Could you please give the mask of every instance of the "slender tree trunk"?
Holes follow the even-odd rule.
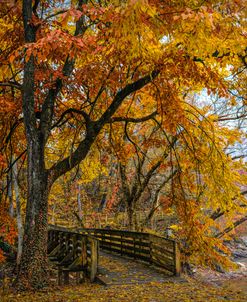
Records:
[[[80,226],[83,227],[84,223],[83,222],[83,214],[82,209],[81,194],[81,186],[82,185],[78,184],[78,193],[77,197],[78,209],[78,217],[80,222]]]
[[[13,179],[15,195],[16,205],[16,214],[18,233],[18,244],[17,257],[17,261],[16,259],[17,266],[19,265],[22,252],[23,238],[23,225],[22,221],[21,204],[19,194],[19,189],[17,177],[17,163],[15,163],[13,167]]]
[[[56,205],[54,204],[52,208],[52,215],[51,222],[54,226],[55,224],[55,215]]]
[[[78,185],[78,192],[77,196],[78,210],[78,215],[80,219],[81,221],[82,219],[82,211],[81,196],[81,187],[79,183]]]
[[[127,206],[128,222],[128,227],[130,231],[134,231],[135,229],[134,214],[134,208],[132,203],[128,203]]]
[[[140,231],[140,215],[137,214],[137,207],[138,206],[134,205],[134,209],[133,213],[134,219],[134,227],[135,231]]]
[[[14,212],[13,195],[13,173],[12,168],[11,168],[8,174],[7,181],[7,189],[9,201],[9,215],[12,217],[14,217]],[[12,159],[11,157],[10,166],[12,163]]]

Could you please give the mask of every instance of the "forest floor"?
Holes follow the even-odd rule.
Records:
[[[81,285],[61,287],[52,287],[44,291],[34,292],[29,292],[21,294],[17,294],[12,292],[7,292],[0,297],[1,302],[90,302],[94,301],[115,302],[139,302],[137,301],[156,302],[160,301],[167,302],[186,302],[190,301],[199,302],[213,302],[226,301],[243,302],[247,301],[247,293],[241,290],[237,290],[224,285],[216,285],[208,284],[191,279],[187,279],[186,282],[153,282],[138,284],[117,285],[105,286],[97,284],[91,284],[85,283]]]
[[[56,286],[56,279],[51,279],[51,286],[45,290],[36,292],[16,293],[7,285],[12,281],[7,279],[5,286],[0,289],[0,302],[89,302],[93,301],[116,302],[164,302],[217,302],[225,301],[242,302],[247,302],[247,240],[235,243],[233,249],[234,261],[239,263],[239,270],[232,272],[217,272],[207,269],[197,268],[194,272],[193,277],[183,276],[181,278],[169,277],[149,266],[127,258],[126,259],[106,253],[101,253],[100,262],[99,276],[106,285],[86,282],[80,285],[75,284],[75,276],[71,275],[71,284],[68,286]]]

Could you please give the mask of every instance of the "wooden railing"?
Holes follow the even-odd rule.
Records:
[[[178,243],[176,241],[162,237],[146,233],[134,232],[117,230],[99,229],[86,229],[78,228],[76,230],[83,234],[91,235],[98,239],[100,243],[100,248],[111,251],[116,252],[122,255],[125,255],[151,263],[155,265],[164,269],[173,275],[179,276],[181,271],[180,264],[180,255]]]
[[[48,251],[49,259],[55,262],[58,267],[58,283],[61,284],[62,282],[62,274],[64,278],[64,283],[69,284],[69,272],[84,272],[85,275],[89,277],[91,281],[94,281],[97,272],[98,262],[98,240],[94,237],[90,235],[82,234],[73,232],[61,227],[50,226],[48,233]]]

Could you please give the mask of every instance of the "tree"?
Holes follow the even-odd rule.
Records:
[[[119,192],[120,200],[116,201],[119,205],[127,209],[128,219],[128,226],[130,230],[138,230],[140,226],[136,218],[136,211],[143,206],[150,209],[146,222],[151,219],[155,211],[160,191],[171,181],[178,171],[169,161],[172,149],[174,148],[177,141],[177,136],[168,137],[162,128],[154,118],[147,121],[143,120],[138,123],[125,122],[124,125],[118,125],[112,127],[110,145],[118,161],[119,178],[121,183]]]
[[[85,159],[95,141],[107,124],[117,121],[135,120],[156,115],[163,128],[172,135],[176,132],[178,125],[191,129],[183,95],[206,89],[209,94],[214,93],[229,98],[228,87],[237,86],[238,78],[231,80],[229,66],[235,69],[240,68],[246,64],[246,50],[244,33],[243,12],[244,1],[210,1],[202,4],[196,1],[188,2],[175,1],[166,3],[154,0],[104,1],[55,1],[25,0],[21,1],[6,1],[1,5],[0,34],[3,41],[0,54],[1,70],[0,77],[1,101],[19,123],[23,122],[25,126],[24,134],[27,148],[27,173],[28,193],[22,258],[18,270],[18,285],[26,287],[41,287],[47,282],[47,256],[46,252],[48,195],[54,182]],[[70,135],[65,138],[65,154],[50,164],[46,162],[47,153],[57,139],[63,138],[63,131]],[[18,126],[8,119],[9,125],[5,132],[7,137]],[[137,104],[138,112],[131,111],[132,104]]]

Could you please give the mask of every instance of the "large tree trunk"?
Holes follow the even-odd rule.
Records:
[[[98,134],[101,130],[111,119],[126,97],[150,83],[154,78],[158,76],[159,72],[155,70],[132,83],[127,85],[117,92],[109,106],[97,121],[93,121],[87,113],[83,111],[79,111],[83,116],[85,120],[86,130],[86,136],[78,145],[74,152],[62,160],[56,163],[47,172],[44,162],[44,149],[52,129],[55,101],[62,89],[64,77],[69,77],[73,71],[75,59],[67,56],[62,71],[63,77],[57,79],[49,90],[43,102],[40,117],[37,116],[35,110],[37,104],[35,98],[36,87],[35,82],[35,59],[32,53],[29,58],[25,54],[23,62],[24,68],[23,73],[22,96],[23,120],[24,120],[27,143],[28,159],[28,194],[22,256],[18,270],[17,283],[19,287],[28,287],[39,288],[44,286],[48,282],[47,277],[47,219],[48,197],[50,187],[55,180],[79,164],[87,155]],[[26,0],[22,0],[22,11],[25,42],[27,46],[36,41],[36,32],[38,27],[33,17],[33,12],[35,12],[40,1]],[[83,14],[76,22],[75,36],[82,36],[85,32],[88,26],[85,22],[85,17]],[[78,9],[82,9],[82,5],[88,1],[78,0]],[[156,113],[155,111],[148,119]]]
[[[50,93],[42,106],[42,114],[39,122],[36,118],[35,109],[35,59],[32,54],[30,58],[24,57],[24,67],[22,91],[22,104],[27,142],[28,176],[27,180],[28,186],[28,193],[24,234],[22,255],[18,269],[16,284],[19,289],[34,288],[40,288],[47,284],[47,266],[48,262],[47,257],[47,223],[48,193],[49,189],[48,184],[48,174],[45,168],[44,154],[44,150],[50,127],[50,122],[53,112],[53,106],[52,108]],[[27,44],[36,42],[36,33],[37,27],[35,27],[32,21],[33,9],[32,4],[33,0],[23,0],[23,4],[22,9],[25,41]],[[46,121],[43,116],[47,117]]]
[[[48,274],[47,267],[48,263],[47,252],[47,230],[48,226],[47,219],[48,197],[49,190],[47,173],[44,166],[43,147],[38,143],[34,142],[30,142],[28,150],[28,197],[26,211],[26,215],[23,245],[23,249],[20,264],[18,268],[17,283],[18,288],[40,288],[44,286],[48,283]]]

